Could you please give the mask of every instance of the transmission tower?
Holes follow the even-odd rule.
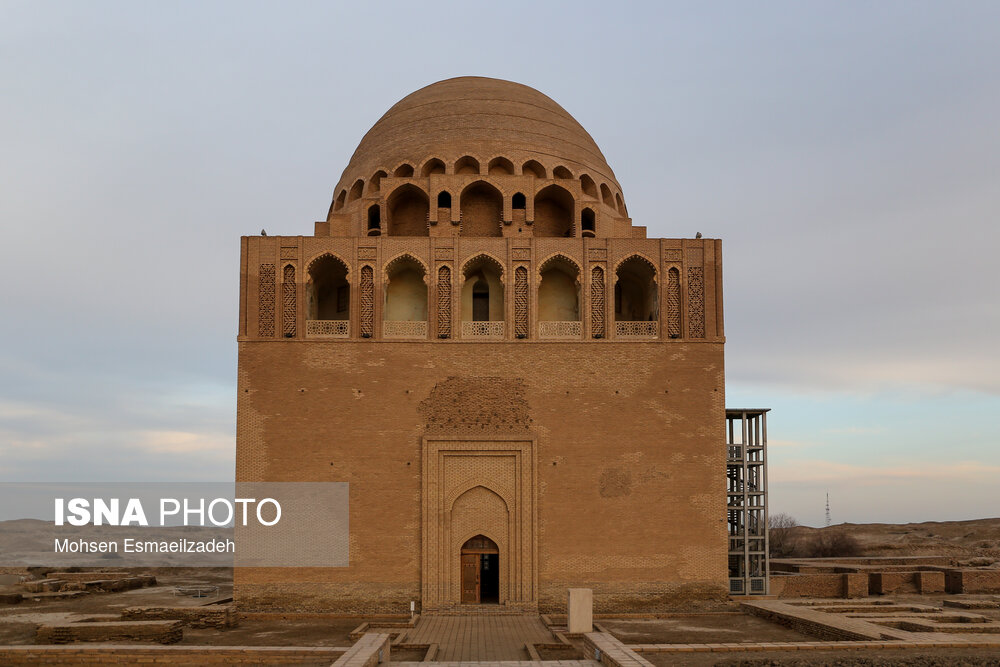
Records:
[[[830,507],[829,494],[827,491],[826,496],[825,519],[825,524],[828,528],[831,524],[831,516]]]

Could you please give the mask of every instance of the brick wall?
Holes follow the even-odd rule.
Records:
[[[350,565],[345,568],[237,568],[233,593],[241,611],[322,611],[368,613],[409,613],[409,601],[421,599],[422,440],[437,433],[499,438],[524,437],[534,441],[536,510],[533,531],[538,553],[527,576],[541,604],[562,607],[568,586],[593,587],[597,610],[635,611],[668,609],[678,597],[718,600],[726,589],[724,385],[721,343],[604,342],[595,344],[390,343],[355,341],[241,342],[240,350],[237,478],[241,481],[345,481],[350,483]],[[473,381],[471,391],[445,392],[447,405],[436,406],[433,396],[453,378],[499,378],[518,391],[491,393]],[[462,413],[486,414],[487,427],[461,421]]]

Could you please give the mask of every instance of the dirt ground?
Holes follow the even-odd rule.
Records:
[[[995,667],[1000,664],[1000,649],[893,649],[862,652],[857,650],[833,651],[754,652],[752,656],[728,657],[718,653],[699,653],[643,654],[645,658],[658,667],[978,667]]]
[[[354,643],[347,635],[362,622],[362,618],[344,619],[264,620],[250,619],[241,620],[238,626],[227,630],[184,628],[182,640],[179,645],[212,645],[217,646],[234,645],[257,646],[315,646],[348,647]]]
[[[601,620],[597,622],[625,644],[658,644],[745,643],[811,641],[815,638],[793,630],[741,612],[686,615],[655,619],[637,619]]]

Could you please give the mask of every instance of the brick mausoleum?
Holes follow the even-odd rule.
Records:
[[[237,481],[345,481],[350,483],[350,566],[345,568],[238,568],[234,595],[242,610],[408,613],[411,600],[423,611],[468,604],[497,604],[516,609],[564,610],[567,587],[593,588],[595,611],[653,611],[697,600],[722,600],[729,590],[721,241],[698,238],[651,239],[630,219],[620,185],[594,140],[564,108],[533,88],[492,78],[462,77],[432,84],[398,101],[364,136],[335,189],[331,208],[312,236],[251,236],[241,240]]]

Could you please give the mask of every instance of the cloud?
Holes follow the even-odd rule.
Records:
[[[200,456],[221,457],[230,458],[235,450],[235,438],[229,434],[174,431],[140,431],[135,434],[135,441],[138,448],[159,454],[196,454]]]
[[[917,482],[958,481],[981,482],[1000,478],[1000,466],[980,461],[966,461],[951,463],[934,462],[876,465],[861,465],[814,459],[790,463],[769,465],[770,483],[795,485],[846,482],[859,485],[892,482]]]

